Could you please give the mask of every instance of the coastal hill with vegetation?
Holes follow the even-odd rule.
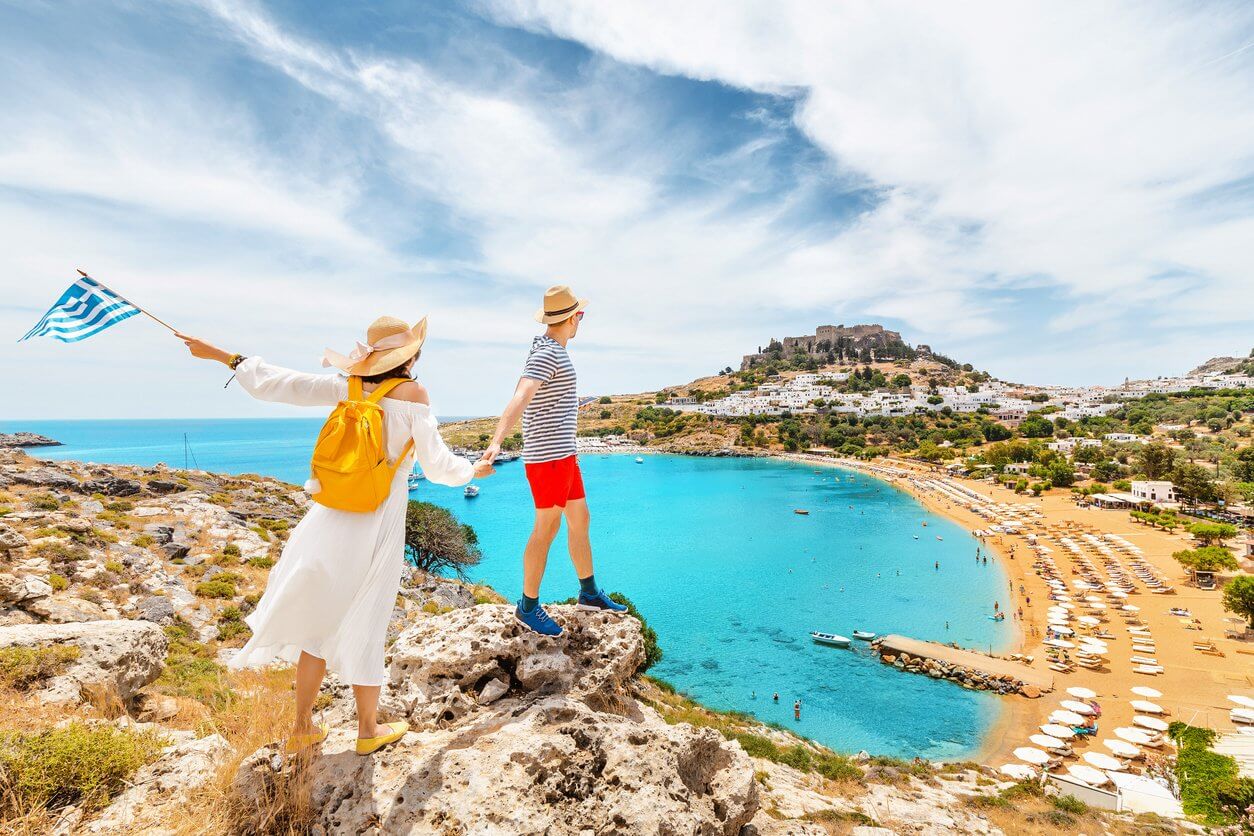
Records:
[[[664,832],[820,836],[879,826],[900,833],[1180,832],[1176,823],[1100,813],[974,763],[940,763],[838,753],[740,714],[713,712],[647,675],[665,649],[637,618],[579,617],[560,604],[552,609],[571,635],[555,644],[518,629],[496,592],[455,579],[477,556],[473,537],[449,515],[412,502],[405,539],[414,562],[395,604],[388,649],[389,677],[381,707],[387,719],[407,718],[415,729],[400,745],[367,759],[351,755],[351,689],[330,677],[316,706],[335,731],[313,761],[283,758],[278,747],[290,720],[291,670],[229,671],[224,664],[249,635],[244,617],[255,606],[290,530],[310,501],[297,487],[260,476],[222,476],[201,471],[44,461],[14,449],[0,451],[0,819],[6,832],[207,834],[336,832],[509,833]],[[438,566],[453,578],[423,572]]]
[[[1055,489],[1099,492],[1138,478],[1171,480],[1184,498],[1201,502],[1254,503],[1254,385],[1249,385],[1254,359],[1214,358],[1180,378],[1130,382],[1123,387],[1053,387],[1007,382],[923,346],[913,347],[879,325],[820,327],[813,336],[776,339],[743,358],[738,369],[727,367],[710,376],[645,393],[588,397],[579,411],[579,436],[643,446],[659,451],[711,455],[750,455],[812,451],[856,459],[899,456],[974,470],[985,467],[1029,494]],[[470,450],[485,447],[496,422],[490,418],[443,425],[446,440]],[[522,436],[516,432],[504,446],[520,448]]]

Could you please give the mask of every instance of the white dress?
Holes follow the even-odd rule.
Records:
[[[379,686],[385,682],[384,649],[387,627],[392,614],[404,566],[403,540],[407,493],[406,481],[412,458],[398,468],[387,499],[376,511],[364,513],[341,511],[314,504],[291,533],[255,611],[245,618],[254,635],[229,663],[234,668],[262,666],[278,660],[296,662],[302,650],[322,659],[346,684]],[[474,474],[471,463],[449,451],[439,434],[436,419],[427,405],[385,398],[380,402],[384,413],[385,438],[389,457],[395,459],[412,436],[415,455],[428,481],[453,486],[468,483]],[[249,357],[236,368],[236,379],[254,398],[302,406],[332,407],[347,396],[346,377],[303,373],[267,364],[261,357]]]

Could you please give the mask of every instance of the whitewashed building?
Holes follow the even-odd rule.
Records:
[[[1160,503],[1176,501],[1173,482],[1167,481],[1132,481],[1131,486],[1131,494],[1139,500]]]

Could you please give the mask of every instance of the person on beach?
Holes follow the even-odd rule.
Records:
[[[259,400],[302,406],[334,407],[345,401],[374,401],[380,409],[387,463],[395,463],[386,497],[373,511],[340,510],[315,502],[291,533],[255,610],[245,618],[253,636],[228,663],[231,668],[260,667],[276,661],[295,662],[295,722],[284,749],[294,754],[321,743],[329,733],[328,725],[314,726],[313,707],[327,669],[352,686],[358,712],[357,754],[367,755],[402,738],[408,729],[407,722],[378,723],[378,698],[386,676],[384,660],[386,634],[404,569],[404,540],[408,477],[414,456],[429,481],[454,487],[493,473],[490,462],[471,463],[451,452],[441,438],[426,389],[410,377],[428,330],[425,317],[413,326],[392,317],[379,317],[367,328],[365,340],[348,357],[328,350],[322,362],[347,374],[309,374],[271,365],[261,358],[234,354],[194,337],[178,333],[193,356],[229,365],[244,390]],[[306,486],[316,498],[322,487],[312,479]]]
[[[523,554],[524,573],[522,596],[516,605],[515,618],[528,628],[543,635],[560,636],[562,629],[539,604],[539,592],[551,545],[556,537],[564,517],[567,525],[568,549],[580,583],[578,609],[623,614],[628,608],[612,600],[596,585],[590,539],[590,516],[576,453],[577,398],[575,370],[565,347],[576,336],[588,301],[578,297],[567,285],[550,286],[534,319],[546,326],[545,334],[535,337],[520,380],[499,421],[494,436],[479,462],[492,465],[506,436],[522,416],[523,460],[535,507],[534,525]]]

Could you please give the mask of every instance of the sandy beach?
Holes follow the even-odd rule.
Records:
[[[1056,691],[1034,700],[1016,696],[1002,697],[1003,711],[986,738],[977,759],[995,765],[1014,761],[1013,748],[1024,746],[1052,711],[1059,709],[1067,687],[1082,686],[1095,691],[1102,710],[1098,734],[1075,745],[1075,751],[1108,751],[1096,742],[1110,738],[1115,728],[1133,725],[1132,686],[1149,686],[1164,694],[1152,701],[1166,710],[1165,721],[1180,720],[1226,732],[1234,728],[1228,717],[1228,694],[1254,694],[1254,645],[1224,637],[1225,618],[1231,615],[1222,609],[1219,591],[1205,591],[1189,586],[1172,552],[1196,546],[1187,535],[1168,533],[1133,522],[1127,511],[1079,508],[1068,491],[1036,498],[1016,494],[1004,487],[952,477],[914,462],[883,460],[873,464],[802,455],[795,460],[861,470],[909,491],[928,508],[973,531],[987,531],[990,521],[959,502],[924,485],[925,479],[947,482],[975,491],[992,502],[1028,506],[1042,516],[1030,529],[1039,543],[1046,544],[1063,580],[1070,584],[1078,571],[1075,559],[1052,532],[1065,532],[1065,536],[1113,534],[1139,547],[1145,560],[1175,588],[1172,594],[1152,594],[1141,584],[1125,600],[1141,610],[1136,614],[1157,643],[1154,657],[1164,670],[1153,676],[1133,670],[1131,638],[1122,619],[1103,610],[1104,628],[1113,635],[1106,661],[1097,671],[1078,667],[1068,673],[1055,673]],[[1050,588],[1033,567],[1035,556],[1024,532],[984,537],[986,548],[1001,561],[1011,583],[1001,607],[1013,614],[1024,611],[1014,642],[1017,652],[1034,656],[1033,668],[1048,669],[1043,645]],[[1201,630],[1185,628],[1187,620],[1168,613],[1171,608],[1186,608],[1201,624]],[[1208,655],[1194,648],[1195,641],[1211,639],[1223,655]],[[900,476],[875,471],[878,467],[894,468]]]

